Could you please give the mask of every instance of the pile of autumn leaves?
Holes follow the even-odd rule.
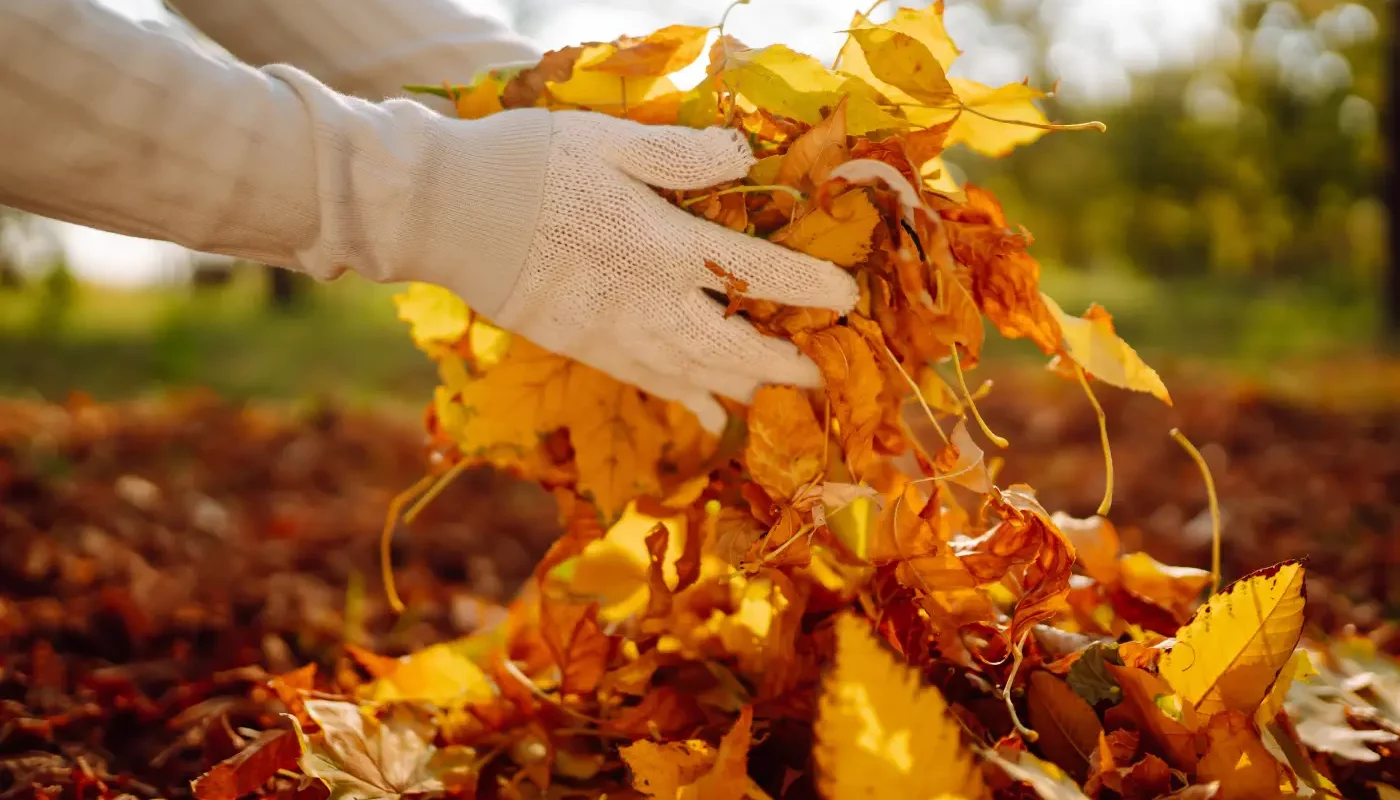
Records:
[[[1029,232],[1011,228],[988,191],[952,183],[939,156],[956,143],[996,157],[1051,130],[1027,85],[990,88],[945,76],[956,55],[937,4],[875,25],[858,14],[834,69],[780,45],[752,50],[722,33],[709,49],[707,75],[687,92],[665,77],[701,57],[710,30],[676,25],[646,37],[556,50],[534,67],[441,89],[469,119],[522,106],[592,109],[652,124],[726,125],[746,131],[760,160],[746,180],[667,198],[714,222],[837,263],[858,278],[862,299],[848,316],[752,300],[728,270],[729,308],[767,334],[790,339],[822,368],[826,391],[765,387],[717,441],[686,411],[496,329],[442,289],[414,285],[398,302],[442,378],[427,419],[440,482],[468,464],[490,463],[552,488],[566,529],[499,626],[401,659],[361,658],[376,678],[357,699],[295,702],[304,771],[342,798],[435,792],[504,797],[889,798],[1260,797],[1333,792],[1333,766],[1387,759],[1400,706],[1399,671],[1360,639],[1302,649],[1303,568],[1287,562],[1244,578],[1192,611],[1211,574],[1121,553],[1110,522],[1048,514],[1026,485],[1002,489],[974,434],[1005,447],[980,421],[964,373],[979,361],[985,319],[1007,337],[1031,339],[1062,377],[1169,396],[1158,378],[1117,335],[1102,308],[1072,317],[1040,292]],[[427,482],[404,502],[432,496]]]

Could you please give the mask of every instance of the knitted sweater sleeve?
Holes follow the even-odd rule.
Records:
[[[469,0],[295,0],[170,0],[180,14],[239,59],[254,66],[283,62],[300,68],[340,92],[375,100],[400,95],[404,84],[465,83],[482,68],[536,62],[541,54],[536,46],[493,19],[470,11]]]
[[[0,174],[0,204],[125,234],[168,240],[194,249],[254,259],[329,279],[349,269],[377,281],[414,279],[461,286],[460,271],[480,273],[475,303],[488,304],[510,290],[526,254],[539,210],[552,126],[547,112],[530,110],[469,122],[447,118],[412,100],[398,98],[372,102],[341,94],[289,63],[256,67],[211,55],[177,36],[145,28],[85,0],[0,0]],[[372,61],[356,64],[336,54],[358,52],[354,37],[297,48],[255,44],[259,36],[228,34],[230,49],[253,59],[296,58],[348,90],[382,96],[392,82],[437,82],[456,52],[445,38],[434,45],[440,65],[398,76],[397,69],[412,59],[386,45]],[[529,51],[482,29],[479,49],[465,24],[458,30],[464,63],[510,60]],[[193,0],[185,4],[195,19],[221,33],[214,0],[203,15]],[[259,7],[290,9],[314,4],[267,1]],[[270,37],[280,23],[270,19],[258,34]],[[216,0],[225,9],[245,5]]]

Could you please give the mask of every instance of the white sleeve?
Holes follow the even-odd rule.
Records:
[[[510,31],[503,23],[472,11],[455,0],[193,0],[169,0],[182,16],[236,57],[256,67],[280,62],[298,67],[338,91],[374,100],[400,95],[404,84],[467,83],[477,71],[490,66],[536,62],[541,54],[535,45]]]
[[[148,30],[87,0],[0,0],[0,203],[72,222],[291,268],[328,280],[347,269],[377,281],[415,279],[463,288],[465,272],[474,293],[488,295],[510,290],[492,283],[496,272],[508,283],[524,261],[539,209],[549,145],[551,116],[541,109],[514,111],[471,122],[444,117],[411,100],[395,99],[374,103],[338,94],[294,66],[274,65],[259,69],[208,55],[175,35]],[[494,298],[464,296],[471,302],[488,303]]]

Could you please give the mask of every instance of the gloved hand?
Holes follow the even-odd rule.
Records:
[[[748,297],[849,312],[859,294],[854,279],[837,266],[725,228],[674,207],[649,188],[698,189],[743,177],[755,161],[745,139],[735,130],[648,126],[594,112],[553,112],[540,210],[531,229],[519,232],[531,241],[522,265],[497,265],[500,270],[519,269],[513,276],[466,269],[442,281],[495,323],[556,352],[575,358],[659,397],[680,402],[695,413],[704,427],[718,433],[726,415],[712,393],[749,403],[761,383],[820,387],[818,368],[789,342],[762,335],[741,317],[724,318],[723,308],[701,290],[706,287],[723,292],[723,282],[704,265],[711,260],[748,284]],[[505,298],[484,308],[473,296]],[[533,109],[495,115],[541,113]],[[482,279],[494,285],[478,292]],[[493,143],[481,143],[487,156]]]

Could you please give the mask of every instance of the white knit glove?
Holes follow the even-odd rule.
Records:
[[[510,288],[497,288],[505,277],[495,272],[487,278],[495,286],[480,294],[505,298],[497,307],[476,307],[496,323],[554,351],[582,361],[654,395],[683,403],[712,432],[722,429],[727,415],[711,393],[748,403],[761,383],[820,387],[819,369],[789,342],[762,335],[741,317],[724,318],[722,306],[702,292],[702,287],[723,291],[723,281],[705,266],[708,259],[748,283],[748,297],[848,312],[858,299],[854,278],[834,265],[728,229],[671,206],[647,185],[670,189],[697,189],[744,177],[755,160],[740,133],[719,127],[705,130],[644,125],[591,112],[553,112],[540,211],[532,229],[520,233],[531,238],[527,254]],[[476,277],[469,270],[445,282],[472,304]]]

